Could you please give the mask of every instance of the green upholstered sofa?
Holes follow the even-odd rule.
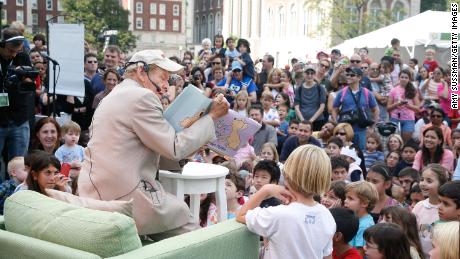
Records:
[[[245,226],[231,219],[215,225],[170,238],[148,245],[142,246],[135,230],[135,225],[132,218],[118,213],[92,210],[61,202],[31,191],[21,191],[8,198],[5,204],[5,215],[0,217],[0,258],[44,258],[48,259],[77,258],[131,258],[135,259],[152,258],[210,258],[214,259],[225,258],[233,259],[258,258],[259,237],[249,232]]]

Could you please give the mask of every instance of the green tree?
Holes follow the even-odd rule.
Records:
[[[421,1],[420,12],[424,12],[428,10],[439,11],[446,11],[447,3],[449,1],[443,0],[423,0]]]
[[[129,12],[123,9],[118,0],[64,0],[63,3],[65,13],[69,15],[68,21],[75,22],[82,21],[85,25],[85,39],[91,44],[98,47],[98,49],[102,49],[104,42],[99,38],[105,30],[118,30],[117,40],[117,44],[124,52],[131,50],[136,47],[136,37],[128,30],[129,26],[128,16]]]

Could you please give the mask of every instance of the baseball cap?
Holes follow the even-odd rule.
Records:
[[[362,76],[363,73],[361,69],[359,68],[354,67],[350,68],[350,67],[346,69],[346,72],[350,72],[357,75]]]
[[[339,49],[333,49],[331,52],[331,54],[334,54],[341,55],[341,53]]]
[[[176,72],[182,69],[184,67],[183,66],[167,58],[161,50],[153,49],[151,50],[143,50],[135,53],[129,61],[129,63],[144,62],[149,65],[153,64],[167,71],[172,72]]]
[[[305,67],[304,72],[308,72],[306,71],[311,70],[315,72],[316,72],[316,68],[312,65],[309,65]]]
[[[242,70],[242,66],[241,66],[240,62],[237,61],[233,61],[232,64],[231,69],[232,71],[237,70],[237,69]]]

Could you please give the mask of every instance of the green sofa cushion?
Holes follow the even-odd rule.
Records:
[[[141,247],[141,243],[137,233],[136,227],[133,219],[124,215],[118,213],[94,210],[83,208],[53,199],[34,191],[19,191],[8,198],[5,203],[4,215],[6,230],[16,233],[85,251],[96,254],[102,257],[109,257],[123,254]]]

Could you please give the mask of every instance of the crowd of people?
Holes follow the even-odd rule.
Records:
[[[49,94],[48,65],[42,51],[46,51],[45,37],[40,34],[34,36],[32,49],[28,49],[20,30],[13,27],[4,30],[0,54],[3,93],[7,93],[9,104],[0,100],[0,148],[7,165],[7,172],[0,177],[0,215],[6,198],[19,190],[33,190],[46,195],[46,189],[54,189],[79,195],[80,172],[86,159],[97,170],[100,165],[93,161],[112,152],[122,155],[135,151],[123,146],[123,139],[97,128],[103,121],[136,120],[140,115],[149,116],[148,110],[137,110],[131,117],[109,112],[108,106],[116,107],[115,97],[104,103],[106,97],[117,94],[123,99],[120,88],[129,88],[132,82],[149,82],[164,111],[186,87],[197,87],[209,98],[224,97],[233,110],[258,122],[263,126],[234,157],[227,157],[214,152],[204,145],[185,160],[227,166],[230,172],[225,183],[228,217],[246,224],[249,230],[262,237],[261,257],[266,258],[376,258],[430,258],[459,259],[460,181],[460,112],[450,107],[450,64],[438,63],[435,48],[427,48],[423,61],[402,59],[398,40],[394,38],[381,60],[372,60],[365,46],[350,56],[343,55],[339,49],[318,52],[316,60],[291,59],[291,63],[276,69],[274,57],[269,54],[252,60],[250,44],[247,40],[216,35],[213,41],[205,38],[197,55],[187,50],[182,57],[169,57],[180,69],[165,69],[161,62],[147,63],[158,56],[139,55],[127,60],[118,46],[110,45],[104,50],[102,61],[90,46],[85,49],[84,64],[84,97],[79,97]],[[201,228],[217,223],[217,210],[214,194],[202,194],[199,219]],[[15,82],[7,72],[9,64],[34,67],[40,72],[36,78],[20,78]],[[144,78],[133,76],[141,67],[145,73],[151,63],[173,73],[155,73]],[[118,145],[104,148],[96,147],[111,139],[107,136],[119,139]],[[59,123],[52,115],[67,115],[72,120]],[[109,110],[121,113],[122,106]],[[96,187],[94,196],[103,199]],[[143,126],[134,121],[135,131]],[[164,84],[150,78],[163,78]],[[170,157],[180,158],[174,150]],[[149,129],[141,136],[148,137]]]

